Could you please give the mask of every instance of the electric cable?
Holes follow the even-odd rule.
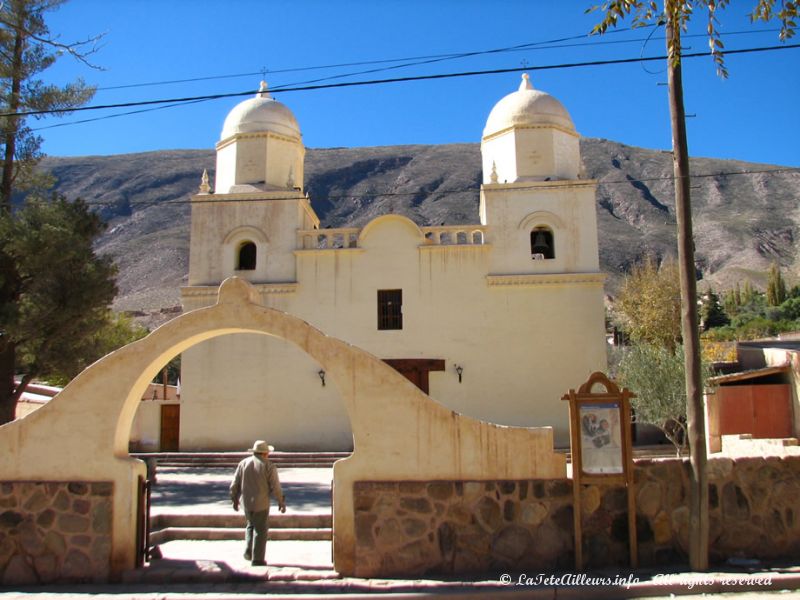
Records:
[[[524,44],[503,48],[469,52],[415,56],[402,58],[369,60],[346,63],[276,69],[265,69],[249,72],[147,82],[98,87],[96,91],[106,91],[217,80],[250,77],[260,75],[289,73],[359,66],[411,61],[426,61],[432,59],[448,60],[487,54],[513,52],[520,52],[528,50],[556,49],[589,46],[616,45],[630,43],[646,42],[651,39],[652,35],[645,38],[635,38],[624,40],[604,40],[598,39],[591,42],[564,44],[559,42],[587,38],[586,34]],[[779,28],[769,28],[765,29],[743,30],[722,33],[723,37],[738,35],[746,35],[779,32]],[[684,34],[682,38],[706,37],[706,34]],[[617,33],[633,30],[626,28],[608,32]],[[413,62],[409,65],[425,64]],[[395,67],[387,67],[388,70]],[[655,39],[665,39],[660,37]],[[341,77],[346,75],[336,75]]]
[[[667,56],[627,58],[533,66],[421,75],[372,80],[286,87],[281,86],[270,89],[270,93],[282,93],[374,85],[443,79],[534,71],[603,66],[647,61],[666,60]],[[179,98],[161,99],[76,107],[68,110],[60,109],[49,109],[0,113],[0,117],[21,117],[43,115],[58,113],[71,113],[116,108],[126,108],[140,106],[149,106],[161,104],[186,103],[198,101],[247,96],[255,94],[259,90],[250,90],[243,92],[223,93]],[[726,51],[725,55],[731,55],[760,52],[795,49],[800,48],[800,44],[785,44],[787,45],[750,48]],[[707,52],[682,54],[681,60],[708,56]]]

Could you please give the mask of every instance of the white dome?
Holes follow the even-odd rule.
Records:
[[[527,74],[523,74],[521,84],[518,90],[506,96],[495,105],[488,118],[483,133],[483,138],[515,126],[549,125],[562,127],[574,131],[574,125],[569,114],[560,101],[547,93],[534,89]]]
[[[267,90],[266,84],[262,81],[260,90],[255,97],[242,102],[233,108],[225,119],[220,139],[224,140],[234,135],[244,133],[269,132],[295,137],[301,137],[300,129],[297,121],[290,109],[270,96]]]

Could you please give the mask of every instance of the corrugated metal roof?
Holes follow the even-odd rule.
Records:
[[[790,369],[790,365],[786,364],[781,366],[768,367],[741,372],[728,374],[709,378],[709,383],[720,384],[751,379],[755,379],[771,375],[778,374],[789,373]]]

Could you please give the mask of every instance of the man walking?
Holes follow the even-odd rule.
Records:
[[[263,440],[257,440],[250,451],[254,454],[238,463],[230,489],[234,511],[238,511],[241,496],[246,520],[246,549],[244,555],[245,560],[251,560],[252,566],[266,566],[265,551],[267,539],[270,496],[274,497],[277,502],[281,513],[287,511],[276,468],[269,459],[269,452],[274,451],[274,447],[270,446]]]

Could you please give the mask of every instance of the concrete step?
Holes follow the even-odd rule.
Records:
[[[245,519],[243,513],[233,513],[227,514],[180,514],[160,513],[151,515],[149,545],[157,545],[176,540],[244,540]],[[332,539],[332,516],[330,512],[316,513],[274,513],[269,520],[269,540],[317,541],[327,541]]]
[[[152,530],[171,528],[243,528],[245,524],[244,514],[231,512],[230,514],[177,514],[161,513],[151,515],[150,524]],[[275,510],[269,519],[269,525],[271,529],[315,529],[332,527],[332,513],[279,513]]]
[[[169,527],[150,532],[149,545],[154,546],[177,540],[200,540],[209,541],[232,540],[244,540],[245,534],[243,527]],[[270,527],[268,534],[268,540],[317,541],[332,541],[332,528],[274,528]]]

